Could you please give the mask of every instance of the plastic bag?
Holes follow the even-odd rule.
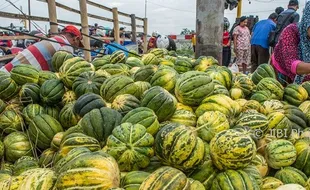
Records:
[[[239,72],[239,68],[237,64],[236,63],[232,63],[229,67],[228,65],[228,69],[230,69],[232,73],[238,73]]]

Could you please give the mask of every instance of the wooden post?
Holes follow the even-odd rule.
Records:
[[[120,44],[120,38],[119,25],[118,14],[118,10],[117,8],[113,8],[112,11],[113,15],[114,31],[114,38],[116,43]]]
[[[48,0],[48,6],[49,18],[50,22],[57,23],[57,18],[56,5],[55,0]],[[58,33],[58,26],[54,24],[50,23],[50,32],[53,34]]]
[[[81,23],[82,27],[82,33],[87,34],[89,33],[88,22],[87,7],[86,0],[79,0],[80,6]],[[88,37],[84,36],[83,35],[83,40],[84,48],[90,50],[90,39]],[[91,61],[91,55],[89,51],[84,51],[84,56],[87,61]]]
[[[222,60],[222,50],[223,30],[224,10],[224,6],[225,0],[197,0],[197,7],[196,30],[196,39],[197,37],[196,46],[196,57],[203,56],[212,56],[217,59],[221,64]]]
[[[136,25],[136,19],[135,14],[131,14],[131,26],[132,36],[132,40],[135,44],[137,42],[137,38]]]
[[[148,31],[148,22],[147,18],[144,18],[143,23],[144,23],[143,26],[144,24],[144,29],[143,34],[144,32],[143,40],[144,38],[144,45],[143,43],[144,50],[143,50],[145,54],[147,51],[147,47],[148,41],[147,37]]]
[[[237,8],[237,18],[240,18],[242,14],[242,0],[239,0]]]
[[[31,15],[31,4],[30,0],[28,0],[28,13],[29,19],[28,20],[29,24],[28,22],[29,31],[31,31],[31,21],[30,17]]]

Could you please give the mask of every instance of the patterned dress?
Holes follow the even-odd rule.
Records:
[[[296,73],[297,65],[301,62],[299,50],[300,36],[299,30],[297,24],[292,24],[290,25],[284,29],[280,36],[279,41],[274,50],[274,53],[272,57],[272,63],[278,74],[278,78],[280,75],[279,81],[284,80],[289,83],[293,82],[296,75]],[[304,80],[305,81],[306,81],[310,80],[310,76],[306,76]]]
[[[236,61],[238,65],[241,65],[242,63],[246,63],[244,64],[249,65],[251,60],[251,46],[250,39],[251,37],[249,29],[245,26],[245,27],[238,26],[234,28],[233,35],[236,35],[237,39],[237,43],[236,41],[237,46],[233,48],[236,48]]]

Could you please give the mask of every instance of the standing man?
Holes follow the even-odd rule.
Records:
[[[195,53],[196,47],[196,35],[193,31],[192,36],[192,42],[193,50]]]
[[[256,24],[253,29],[251,41],[251,63],[252,61],[251,72],[253,73],[259,65],[264,63],[268,63],[270,57],[269,50],[268,38],[271,31],[275,30],[276,26],[276,21],[278,16],[276,13],[272,13],[268,18],[269,19],[262,20],[257,23]]]
[[[275,37],[273,46],[275,47],[279,39],[279,37],[284,28],[293,23],[295,23],[299,22],[300,17],[298,13],[296,12],[299,8],[299,4],[298,0],[290,0],[288,5],[288,9],[280,13],[280,14],[277,19],[277,23],[275,31]]]

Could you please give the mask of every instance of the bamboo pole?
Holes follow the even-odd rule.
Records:
[[[120,42],[120,37],[119,26],[118,13],[118,9],[116,8],[112,8],[113,17],[114,31],[114,36],[115,42],[119,44]]]
[[[87,34],[89,33],[88,21],[87,8],[86,0],[79,0],[80,6],[80,12],[82,28],[82,33]],[[84,36],[83,38],[83,42],[85,49],[90,49],[90,39],[88,37]],[[84,56],[86,60],[90,62],[91,60],[91,55],[89,51],[84,51]]]
[[[55,0],[48,0],[48,6],[49,18],[50,22],[54,23],[57,23],[57,18],[56,5]],[[58,26],[54,24],[52,24],[50,23],[50,30],[51,34],[54,34],[58,33]]]
[[[239,0],[237,8],[237,18],[240,18],[242,14],[242,0]]]
[[[144,25],[143,23],[144,27],[144,33],[143,31],[144,35],[143,37],[144,41],[144,45],[143,43],[144,51],[143,49],[144,53],[147,52],[147,47],[148,41],[147,37],[148,31],[148,19],[146,18],[145,17],[143,21]]]
[[[131,17],[131,26],[132,36],[132,40],[135,44],[137,42],[137,38],[136,25],[136,19],[135,14],[132,14]]]

